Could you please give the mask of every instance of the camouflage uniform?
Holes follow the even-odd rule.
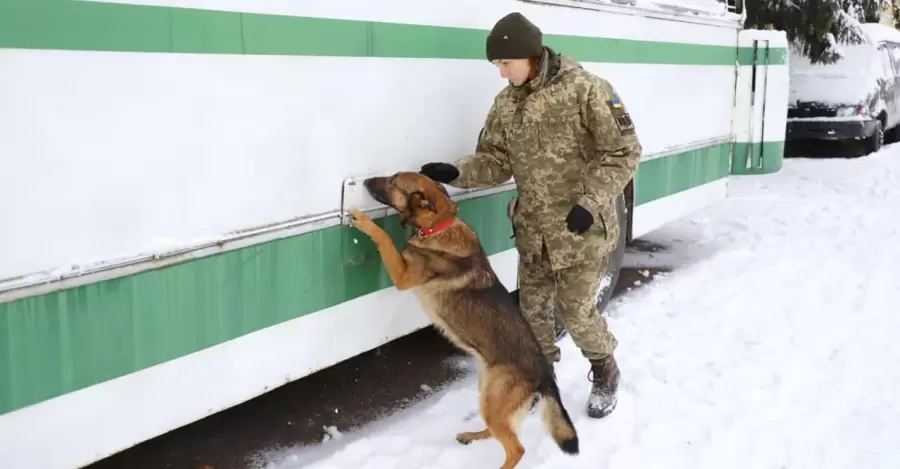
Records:
[[[497,95],[489,111],[474,154],[455,161],[459,176],[445,183],[462,188],[492,187],[515,177],[519,197],[511,212],[516,247],[519,253],[519,282],[521,306],[550,362],[560,361],[560,353],[555,341],[553,310],[557,300],[563,321],[583,355],[595,364],[612,357],[617,341],[596,309],[597,293],[608,255],[614,249],[619,233],[615,202],[635,173],[642,149],[625,106],[609,82],[583,69],[581,65],[542,46],[539,74],[520,87],[509,85]],[[577,204],[593,216],[593,224],[582,234],[570,231],[566,219]]]
[[[548,357],[558,362],[559,351],[555,344],[552,321],[552,298],[558,282],[562,316],[575,341],[588,359],[599,359],[614,352],[616,341],[595,309],[596,295],[606,258],[615,246],[619,233],[615,202],[635,172],[642,149],[621,100],[607,81],[589,73],[576,62],[545,48],[539,76],[518,89],[510,85],[499,94],[489,112],[475,154],[455,161],[460,175],[450,183],[459,188],[491,187],[515,177],[519,196],[512,217],[517,249],[520,255],[520,284],[523,309],[531,319]],[[574,203],[583,206],[594,215],[595,222],[584,235],[570,232],[564,222]]]

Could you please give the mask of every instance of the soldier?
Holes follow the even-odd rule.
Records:
[[[593,418],[603,418],[615,409],[620,372],[613,354],[618,342],[596,308],[597,291],[610,252],[614,249],[619,230],[614,202],[636,171],[642,150],[631,119],[622,100],[609,82],[585,70],[580,64],[543,45],[541,30],[519,13],[512,13],[499,20],[486,38],[486,55],[510,84],[497,95],[489,111],[474,153],[451,164],[438,162],[425,164],[420,172],[437,181],[461,188],[491,187],[515,177],[519,197],[510,211],[519,259],[518,270],[521,306],[551,364],[560,361],[560,349],[556,346],[553,314],[555,300],[559,303],[562,319],[574,342],[592,365],[587,378],[593,382],[586,413]]]

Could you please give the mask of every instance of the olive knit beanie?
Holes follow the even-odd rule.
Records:
[[[542,46],[542,33],[540,29],[521,14],[516,12],[505,16],[498,21],[488,35],[486,43],[486,54],[489,61],[500,59],[517,59],[541,56],[543,51]]]

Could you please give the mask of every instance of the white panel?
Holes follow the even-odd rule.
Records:
[[[752,139],[759,142],[760,133],[763,129],[762,122],[762,99],[765,98],[765,121],[763,140],[777,142],[784,141],[789,87],[789,65],[769,65],[765,75],[766,82],[758,82],[757,112],[752,116],[755,120],[755,134]],[[751,103],[752,65],[743,65],[738,69],[737,87],[738,91],[734,116],[734,132],[737,143],[750,141],[751,115]],[[784,56],[787,46],[787,40],[784,32],[776,31],[747,30],[739,33],[739,46],[752,48],[754,40],[767,41],[772,55]],[[762,67],[764,63],[763,51],[759,50],[758,67]]]
[[[633,231],[633,237],[638,238],[663,226],[726,198],[728,178],[724,178],[685,190],[665,198],[655,200],[635,207]]]
[[[17,203],[0,205],[0,219],[7,228],[0,231],[0,278],[154,250],[161,244],[188,243],[236,230],[339,209],[342,181],[348,177],[417,169],[426,161],[450,161],[471,152],[492,99],[505,83],[487,61],[163,54],[0,50],[0,152],[4,157],[0,178],[0,198]],[[587,68],[605,76],[616,86],[632,113],[646,152],[728,134],[732,71],[728,66],[706,67],[611,64],[586,64]]]

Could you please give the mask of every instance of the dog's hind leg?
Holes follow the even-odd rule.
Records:
[[[489,429],[485,428],[484,430],[473,432],[463,432],[458,434],[456,438],[459,443],[466,445],[474,441],[490,438],[492,436]],[[480,397],[479,408],[482,418],[486,418],[487,401],[486,399],[487,395],[485,386],[487,377],[486,370],[483,370],[479,376],[479,385]]]
[[[523,380],[519,374],[504,367],[498,367],[486,371],[485,382],[482,388],[483,412],[489,433],[501,443],[505,451],[506,459],[500,469],[513,469],[520,461],[524,455],[525,450],[517,435],[517,429],[526,415],[533,401],[534,390],[531,384]]]
[[[489,429],[494,436],[504,447],[506,458],[504,463],[500,469],[512,469],[517,465],[524,455],[525,451],[513,427],[513,422],[500,420],[493,422],[493,425],[489,424]]]

